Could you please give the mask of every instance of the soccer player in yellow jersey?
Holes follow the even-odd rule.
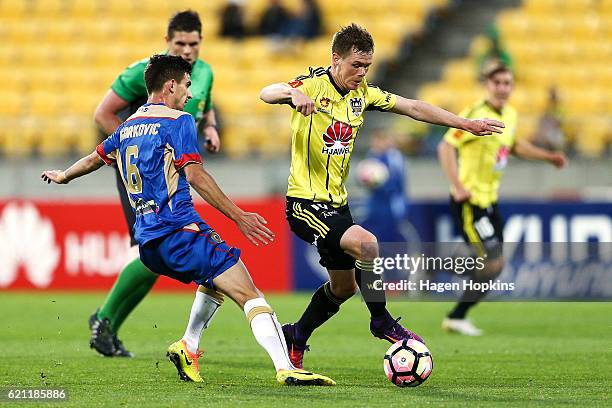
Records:
[[[371,36],[365,29],[353,24],[339,30],[334,36],[332,43],[331,68],[310,68],[308,73],[289,82],[269,85],[261,91],[260,98],[269,104],[290,104],[294,109],[291,116],[292,140],[292,157],[287,198],[287,217],[291,230],[302,239],[317,246],[321,258],[320,263],[327,268],[330,279],[316,291],[302,316],[296,323],[283,326],[292,362],[297,367],[302,367],[303,354],[307,347],[306,342],[314,330],[338,312],[340,305],[354,294],[359,286],[371,316],[370,329],[374,336],[393,342],[409,338],[421,339],[400,324],[387,312],[384,292],[376,292],[370,286],[376,277],[373,272],[373,259],[378,256],[378,244],[375,235],[353,222],[347,202],[347,192],[345,186],[353,145],[364,123],[364,114],[368,109],[393,112],[420,120],[457,128],[479,135],[487,135],[500,132],[503,124],[494,120],[479,120],[465,119],[426,103],[397,96],[368,84],[365,78],[373,59],[374,44]]]
[[[477,255],[486,258],[485,266],[481,271],[474,270],[472,280],[488,281],[497,277],[502,271],[504,264],[502,253],[503,233],[503,225],[497,206],[499,184],[502,173],[510,153],[525,159],[546,161],[558,168],[564,167],[567,162],[565,155],[559,152],[550,152],[537,147],[525,140],[515,140],[515,133],[517,122],[517,111],[507,103],[513,87],[513,75],[509,68],[498,62],[493,62],[484,69],[483,76],[487,92],[487,97],[464,110],[461,115],[469,118],[485,116],[503,121],[506,126],[501,135],[485,138],[478,138],[462,130],[452,129],[448,130],[438,148],[438,157],[443,170],[451,184],[451,208],[464,238],[474,249]],[[482,335],[482,331],[473,325],[471,321],[466,319],[467,312],[473,306],[486,294],[479,291],[466,291],[460,300],[442,324],[444,330],[472,336]]]

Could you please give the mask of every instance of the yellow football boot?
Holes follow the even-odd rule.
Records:
[[[281,370],[277,372],[276,378],[278,382],[285,385],[316,386],[331,386],[336,385],[335,381],[328,377],[300,369],[293,370]]]
[[[167,351],[167,356],[176,367],[180,378],[184,381],[201,382],[205,382],[200,375],[198,359],[202,354],[202,353],[199,349],[197,353],[191,353],[188,349],[185,340],[181,340],[170,345]]]

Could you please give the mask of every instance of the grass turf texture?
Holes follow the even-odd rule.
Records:
[[[457,406],[495,405],[506,406],[611,405],[609,395],[612,388],[611,303],[485,303],[474,310],[473,317],[487,334],[480,338],[461,337],[441,333],[439,323],[450,305],[438,303],[391,303],[393,315],[403,316],[402,322],[425,337],[434,358],[434,371],[426,383],[416,388],[400,389],[389,383],[383,372],[382,358],[389,344],[369,335],[366,306],[356,299],[347,302],[338,314],[311,338],[311,352],[306,354],[305,367],[330,376],[339,383],[336,387],[284,387],[276,384],[271,362],[252,336],[243,314],[228,300],[203,337],[204,359],[200,361],[205,384],[184,383],[180,381],[174,367],[165,357],[165,348],[182,335],[192,300],[191,294],[154,294],[147,297],[122,328],[119,336],[136,355],[134,359],[103,358],[88,348],[87,317],[103,300],[103,294],[31,293],[3,293],[0,297],[0,387],[66,388],[70,399],[58,406],[254,406],[281,406],[338,407],[406,405]],[[308,301],[309,295],[268,296],[282,323],[296,319]]]

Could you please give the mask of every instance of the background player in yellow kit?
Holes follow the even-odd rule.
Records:
[[[283,326],[292,362],[297,367],[302,367],[303,353],[307,347],[306,342],[314,330],[338,312],[340,305],[354,294],[359,286],[371,316],[370,330],[374,336],[393,342],[409,338],[422,339],[398,323],[387,310],[384,293],[367,287],[374,281],[373,259],[379,255],[376,236],[354,223],[347,202],[347,192],[345,186],[353,145],[364,123],[364,113],[368,110],[390,111],[419,120],[462,129],[480,136],[500,132],[503,124],[495,120],[465,119],[421,101],[408,99],[389,93],[367,83],[365,77],[373,60],[374,44],[372,36],[363,28],[353,24],[339,30],[334,36],[332,43],[331,67],[314,69],[290,82],[273,84],[264,88],[260,96],[264,102],[272,104],[290,104],[294,109],[291,116],[292,140],[292,156],[287,197],[287,218],[292,231],[302,239],[317,246],[321,258],[320,263],[327,268],[330,279],[316,291],[303,315],[296,323]]]
[[[499,184],[503,170],[511,153],[521,158],[546,161],[561,169],[567,162],[565,155],[559,152],[551,152],[537,147],[525,140],[515,140],[515,133],[517,122],[517,111],[507,103],[513,89],[513,76],[511,70],[500,62],[493,62],[484,68],[483,75],[487,92],[487,97],[464,109],[461,115],[470,118],[485,116],[497,119],[503,122],[506,126],[501,135],[489,138],[477,138],[467,132],[456,129],[448,130],[438,148],[438,155],[441,165],[451,184],[451,207],[457,223],[466,242],[472,245],[477,255],[486,258],[485,268],[480,271],[475,271],[471,279],[488,281],[497,277],[502,271],[504,264],[502,252],[503,234],[503,224],[497,205]],[[468,310],[478,302],[487,292],[468,290],[443,322],[442,326],[444,330],[475,336],[483,333],[465,318]],[[457,151],[459,156],[459,163],[457,163]]]

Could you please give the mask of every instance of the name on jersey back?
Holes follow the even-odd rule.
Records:
[[[127,138],[131,138],[138,137],[146,135],[158,135],[158,130],[162,123],[147,123],[145,124],[138,124],[124,127],[120,132],[120,139],[121,141]]]

